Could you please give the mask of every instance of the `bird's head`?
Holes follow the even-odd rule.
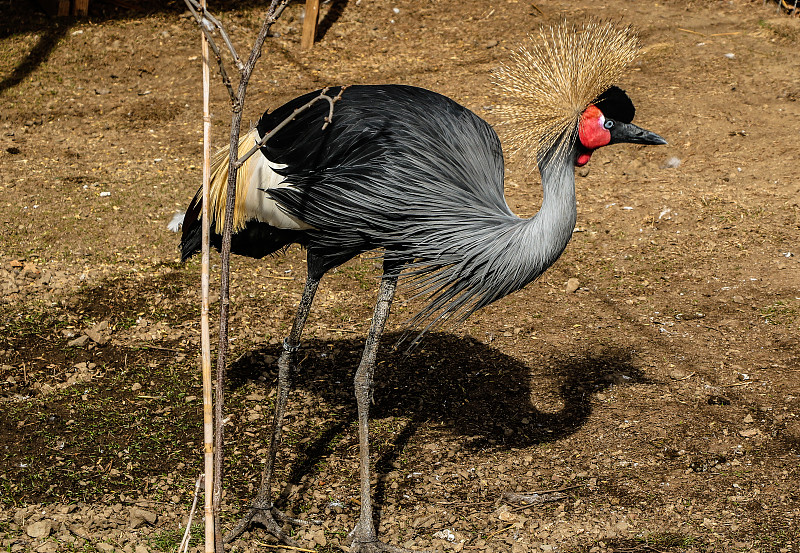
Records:
[[[614,85],[621,77],[626,67],[635,57],[639,42],[630,28],[617,28],[613,24],[590,19],[579,26],[565,21],[541,29],[512,54],[509,63],[501,66],[494,74],[495,81],[507,98],[496,110],[503,120],[507,142],[513,150],[521,151],[528,159],[540,163],[561,159],[573,152],[575,165],[585,165],[596,148],[616,143],[666,144],[660,136],[631,124],[635,112],[633,104],[624,91]]]
[[[582,112],[578,127],[578,151],[575,163],[578,167],[587,164],[595,149],[617,143],[632,143],[652,145],[666,144],[665,140],[657,134],[639,127],[631,123],[635,113],[635,109],[632,102],[624,91],[616,86],[612,86],[602,94]]]

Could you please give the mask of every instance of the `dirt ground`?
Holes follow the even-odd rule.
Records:
[[[597,152],[578,178],[578,227],[564,255],[541,280],[478,313],[462,325],[431,334],[410,357],[385,347],[377,371],[373,426],[379,532],[391,544],[434,551],[796,552],[800,547],[800,185],[796,168],[800,138],[800,21],[759,0],[700,1],[336,0],[323,6],[319,41],[312,51],[299,50],[302,5],[293,3],[275,28],[251,84],[244,120],[255,121],[266,108],[323,85],[393,82],[423,86],[452,97],[492,123],[498,99],[489,74],[537,25],[567,17],[599,16],[635,26],[643,51],[622,83],[638,107],[636,122],[666,137],[668,147],[615,146]],[[3,551],[175,551],[186,523],[201,462],[198,260],[178,264],[177,239],[165,226],[199,186],[201,141],[199,37],[181,2],[169,1],[134,10],[126,3],[92,2],[89,19],[54,21],[12,0],[3,0],[0,47],[0,545]],[[376,294],[377,260],[364,255],[326,276],[307,328],[303,363],[292,392],[277,490],[287,511],[316,522],[294,534],[310,551],[341,552],[358,513],[357,449],[351,381]],[[259,261],[234,259],[232,364],[229,377],[225,523],[232,526],[257,487],[276,375],[275,360],[294,313],[305,271],[303,252],[293,247],[285,256]],[[537,175],[512,156],[505,181],[509,205],[522,216],[535,214],[542,196]],[[265,11],[257,2],[232,2],[216,9],[244,52]],[[214,133],[218,144],[225,142],[230,114],[221,85],[214,89]],[[401,292],[384,343],[390,345],[417,304]],[[267,551],[272,538],[255,529],[234,545],[237,551]],[[192,545],[200,544],[202,526],[194,524]],[[528,504],[509,493],[546,500]]]

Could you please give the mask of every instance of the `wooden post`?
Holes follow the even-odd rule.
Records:
[[[72,14],[73,16],[84,17],[88,15],[88,10],[89,0],[74,0],[74,2]]]
[[[302,49],[310,49],[314,43],[318,23],[319,13],[319,0],[306,0],[304,24],[302,33],[301,46]]]

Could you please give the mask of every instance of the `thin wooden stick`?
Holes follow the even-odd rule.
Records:
[[[512,524],[488,535],[487,535],[484,539],[488,541],[489,539],[502,533],[514,527],[514,524]]]
[[[201,46],[202,50],[203,110],[203,152],[202,191],[203,195],[201,237],[202,242],[201,257],[201,363],[203,387],[204,451],[204,475],[205,553],[215,553],[216,533],[213,498],[214,472],[214,431],[211,366],[209,310],[210,254],[210,214],[209,207],[211,143],[210,90],[210,67],[208,34],[203,33]],[[206,10],[206,0],[202,0],[202,9]]]

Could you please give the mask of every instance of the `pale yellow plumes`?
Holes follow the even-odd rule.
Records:
[[[529,37],[525,44],[511,55],[511,62],[500,67],[494,74],[494,81],[505,93],[507,103],[498,107],[508,144],[512,149],[520,151],[535,163],[539,154],[554,148],[560,153],[564,153],[576,134],[580,116],[587,106],[610,87],[618,82],[626,66],[635,58],[639,42],[629,27],[619,28],[608,22],[589,20],[579,25],[566,22],[541,28],[538,33]]]
[[[229,171],[229,148],[225,147],[217,151],[212,158],[209,191],[209,211],[215,224],[215,232],[221,234],[223,229],[227,192],[227,183]],[[251,164],[257,157],[252,155],[238,171],[237,180],[235,206],[233,221],[233,229],[234,233],[244,228],[246,222],[245,207],[245,202],[249,188],[252,171]],[[255,143],[254,141],[257,137],[257,129],[253,129],[240,138],[238,146],[238,157],[242,157]]]

